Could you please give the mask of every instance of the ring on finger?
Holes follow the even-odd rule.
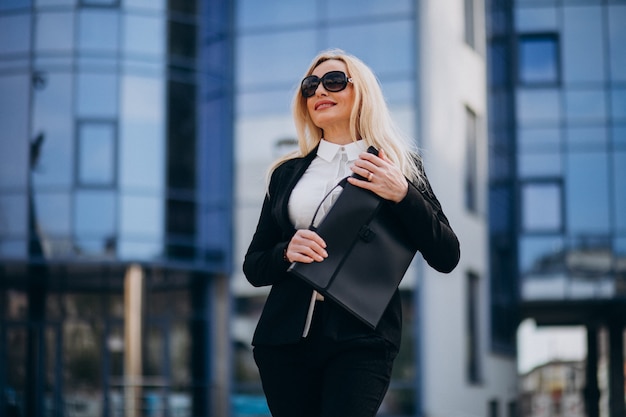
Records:
[[[374,174],[370,171],[368,175],[368,181],[371,182],[373,178]]]

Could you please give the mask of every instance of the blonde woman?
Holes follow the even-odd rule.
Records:
[[[374,192],[387,201],[377,215],[389,217],[398,229],[408,233],[426,261],[438,271],[449,272],[457,265],[459,258],[459,243],[429,184],[417,152],[394,126],[376,76],[361,60],[340,50],[323,51],[314,58],[292,103],[300,150],[279,160],[270,168],[267,191],[256,230],[245,257],[243,270],[252,286],[272,286],[253,338],[254,354],[269,407],[274,417],[314,416],[368,417],[376,415],[389,385],[393,363],[398,351],[401,337],[401,304],[397,290],[376,328],[371,329],[332,301],[323,297],[303,281],[286,271],[292,262],[322,262],[328,256],[324,240],[308,227],[320,200],[345,176],[354,185]],[[371,144],[379,150],[378,156],[365,152]],[[350,177],[354,173],[359,174],[362,179]],[[323,206],[319,216],[330,208]]]

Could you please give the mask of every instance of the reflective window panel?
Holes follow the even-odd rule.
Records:
[[[259,1],[255,0],[240,0],[236,9],[236,26],[244,30],[265,27],[274,27],[282,25],[300,27],[307,24],[313,24],[318,19],[317,12],[319,8],[316,2],[308,0],[292,0],[288,1],[280,0]],[[333,4],[337,4],[341,2],[333,2]]]
[[[562,195],[561,184],[554,182],[541,182],[537,183],[526,183],[522,185],[522,230],[529,232],[558,232],[562,227]]]
[[[623,82],[626,81],[626,42],[623,41],[626,39],[626,14],[626,5],[609,5],[607,9],[609,36],[609,55],[611,80]]]
[[[119,48],[119,17],[116,9],[82,9],[79,15],[79,32],[78,41],[79,51],[83,53],[87,52],[91,53],[95,52],[106,53],[116,53]]]
[[[41,148],[37,165],[33,172],[34,183],[36,187],[47,186],[55,186],[70,187],[74,182],[74,176],[73,172],[75,155],[74,150],[74,134],[75,124],[72,116],[73,112],[73,78],[72,74],[51,72],[45,74],[43,85],[34,91],[34,111],[33,130],[44,135],[44,139]]]
[[[615,229],[622,233],[626,233],[626,151],[616,152],[613,153],[612,176],[613,198],[614,206],[613,211],[615,218]]]
[[[18,187],[25,188],[28,182],[29,168],[29,143],[33,139],[29,137],[28,115],[29,103],[30,77],[23,75],[14,75],[10,76],[0,76],[0,189]]]
[[[0,43],[0,56],[7,54],[26,54],[29,50],[31,42],[31,18],[30,14],[16,14],[14,15],[8,15],[0,16],[0,39],[3,39]],[[0,2],[0,11],[3,4]]]
[[[606,91],[603,89],[593,89],[575,90],[567,89],[564,94],[565,103],[564,105],[566,118],[570,122],[578,123],[585,122],[605,122],[607,117],[606,104]]]
[[[567,155],[566,182],[567,231],[573,235],[598,234],[609,233],[610,229],[609,216],[609,184],[608,179],[609,170],[608,166],[609,161],[608,156],[605,152],[572,152]]]
[[[80,72],[77,77],[77,93],[76,112],[79,117],[107,117],[112,118],[117,117],[119,97],[118,90],[118,78],[116,74],[112,73],[90,73]]]
[[[604,51],[602,12],[602,6],[574,6],[570,7],[563,7],[562,51],[563,63],[563,78],[566,83],[590,82],[592,81],[601,82],[605,80],[606,69],[604,64],[605,60]]]
[[[516,98],[517,121],[523,125],[555,125],[560,122],[561,114],[561,110],[559,90],[555,89],[519,89]]]
[[[525,85],[532,84],[555,84],[559,82],[558,39],[556,35],[552,34],[541,35],[525,36],[520,37],[518,47],[519,54],[518,59],[518,79],[520,83]]]
[[[42,52],[47,53],[57,53],[61,52],[66,53],[71,53],[74,48],[74,21],[75,23],[74,13],[68,12],[51,12],[49,13],[38,13],[36,16],[36,44],[35,48],[38,53]]]
[[[78,183],[82,185],[113,186],[115,182],[116,150],[116,128],[114,123],[100,122],[84,122],[79,124],[78,133]]]

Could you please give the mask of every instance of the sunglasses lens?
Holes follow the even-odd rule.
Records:
[[[347,77],[343,72],[337,71],[326,73],[322,79],[323,84],[325,89],[332,92],[337,92],[342,90],[346,87],[347,83]]]
[[[320,79],[319,77],[312,75],[304,78],[301,84],[301,93],[303,97],[307,98],[314,95],[320,83],[321,82],[326,90],[332,92],[339,92],[346,88],[348,81],[346,74],[340,71],[332,71],[327,73]]]
[[[303,97],[307,98],[313,96],[319,85],[321,80],[316,76],[309,76],[304,78],[301,85],[301,92]]]

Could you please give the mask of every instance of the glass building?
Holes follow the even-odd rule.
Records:
[[[616,0],[537,1],[529,0],[492,0],[488,7],[488,18],[490,125],[490,225],[492,264],[492,291],[495,296],[493,323],[502,340],[511,339],[515,317],[535,319],[539,325],[576,325],[586,327],[588,340],[585,397],[588,417],[599,416],[599,383],[609,385],[609,398],[602,399],[610,416],[624,416],[624,333],[626,308],[626,3]],[[598,382],[598,356],[609,357],[609,376]],[[607,335],[606,352],[598,352],[600,334]],[[519,299],[519,310],[513,307]]]
[[[232,269],[232,84],[231,5],[216,1],[112,0],[2,0],[0,8],[0,415],[55,416],[214,415],[228,396],[228,371],[218,366],[227,348],[228,293],[226,279]]]

